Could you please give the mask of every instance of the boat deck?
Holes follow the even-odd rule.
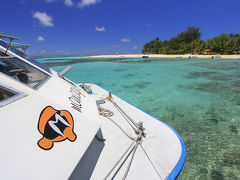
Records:
[[[111,111],[115,114],[109,118],[100,116],[101,124],[101,128],[98,133],[98,139],[105,139],[105,141],[94,139],[84,156],[75,169],[70,179],[77,179],[81,175],[81,179],[123,179],[124,175],[128,179],[174,179],[177,177],[181,170],[185,160],[186,154],[185,146],[180,137],[172,128],[143,111],[114,95],[112,95],[114,102],[132,119],[137,122],[143,122],[145,136],[137,147],[133,145],[134,141],[127,136],[137,138],[137,135],[126,119],[124,117],[120,111],[114,106],[114,104],[106,100],[100,105],[100,107]],[[91,96],[96,100],[103,101],[108,95],[108,91],[105,90],[98,86],[93,84],[89,84],[92,90]],[[92,165],[86,166],[90,160]]]

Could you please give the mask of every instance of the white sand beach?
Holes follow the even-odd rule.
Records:
[[[239,54],[237,55],[194,55],[190,54],[180,55],[173,55],[155,54],[146,54],[148,55],[140,54],[121,54],[117,55],[102,55],[90,56],[88,57],[99,58],[142,58],[144,56],[148,56],[150,58],[190,58],[188,57],[197,58],[212,58],[212,56],[215,57],[225,59],[240,59],[240,55]]]

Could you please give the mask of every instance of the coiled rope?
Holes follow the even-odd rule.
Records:
[[[107,118],[117,126],[126,136],[132,140],[134,140],[134,138],[132,137],[125,131],[124,130],[121,126],[112,119],[110,117],[114,115],[114,113],[112,111],[102,108],[99,104],[98,107],[99,114]]]

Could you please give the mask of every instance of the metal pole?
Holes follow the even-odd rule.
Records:
[[[9,49],[11,43],[13,39],[11,38],[6,51],[5,54],[6,54]]]

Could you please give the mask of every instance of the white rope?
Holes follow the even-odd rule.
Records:
[[[136,127],[139,126],[137,124],[137,123],[128,116],[116,103],[116,102],[111,99],[110,102],[112,102],[112,103],[115,107],[122,115],[124,118],[134,130],[136,133],[139,133]],[[135,126],[135,127],[133,126],[134,124]]]
[[[102,108],[100,105],[97,105],[100,116],[101,115],[105,117],[110,117],[114,115],[115,114],[111,111],[107,109]]]
[[[134,140],[134,138],[129,135],[123,128],[112,119],[109,117],[113,116],[114,113],[112,111],[102,108],[99,104],[98,107],[99,114],[107,118],[117,126],[126,136],[132,140]]]
[[[122,115],[124,118],[138,135],[137,138],[134,138],[130,136],[127,132],[125,132],[123,128],[112,119],[110,117],[114,115],[115,114],[111,111],[107,109],[102,108],[99,104],[98,107],[99,114],[107,118],[112,122],[129,138],[133,141],[132,143],[123,154],[120,158],[114,165],[112,168],[105,177],[104,180],[106,180],[117,166],[133,145],[135,143],[133,150],[128,154],[131,155],[131,158],[123,176],[123,180],[126,180],[128,174],[134,158],[135,156],[136,151],[139,145],[142,149],[156,172],[161,180],[162,180],[161,176],[160,175],[150,158],[145,150],[142,145],[142,137],[144,137],[144,130],[142,122],[138,123],[137,123],[132,119],[117,105],[115,101],[111,98],[110,101],[114,106]]]
[[[105,177],[104,180],[106,180],[108,177],[113,171],[119,163],[127,153],[133,145],[135,142],[136,141],[132,142],[132,143],[122,155],[112,168],[109,172]]]
[[[139,141],[138,139],[136,143],[133,151],[132,154],[130,161],[124,174],[123,179],[124,180],[126,179],[129,171],[132,163],[133,161],[133,159],[135,155],[137,149],[140,143],[140,139]]]
[[[120,128],[122,127],[116,123],[116,122],[111,119],[112,118],[106,117],[111,121],[118,127],[119,127],[119,128],[126,136],[132,140],[134,140],[134,138],[132,137],[127,133],[122,129],[124,128]]]
[[[162,177],[161,176],[154,165],[147,153],[143,147],[141,143],[140,146],[144,152],[146,156],[150,162],[156,172],[161,180],[162,180]]]

